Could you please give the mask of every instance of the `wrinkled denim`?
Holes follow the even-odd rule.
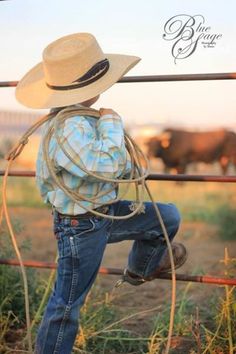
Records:
[[[134,240],[128,259],[128,269],[134,273],[143,277],[150,275],[155,271],[166,248],[165,242],[162,230],[151,202],[145,202],[145,212],[125,220],[111,220],[93,216],[87,219],[72,219],[68,217],[59,218],[57,211],[54,215],[54,231],[58,244],[59,257],[58,262],[57,277],[53,291],[47,305],[37,336],[35,353],[40,354],[70,354],[78,331],[79,323],[79,312],[91,287],[95,280],[101,263],[106,244],[118,242],[125,240]],[[175,205],[157,203],[168,233],[169,239],[172,240],[176,234],[180,223],[180,215]],[[110,206],[109,215],[124,215],[130,213],[130,201],[120,201]]]

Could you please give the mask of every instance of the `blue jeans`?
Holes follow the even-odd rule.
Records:
[[[132,272],[143,277],[150,275],[154,272],[166,248],[166,245],[161,227],[151,202],[145,202],[145,212],[125,220],[111,220],[93,216],[87,219],[72,219],[68,217],[59,217],[58,213],[54,213],[54,230],[58,245],[59,257],[58,262],[57,277],[54,288],[46,308],[39,330],[36,342],[36,354],[70,354],[78,331],[79,323],[79,312],[85,300],[87,294],[95,280],[101,263],[106,244],[128,240],[134,240],[128,259],[128,269]],[[165,204],[157,203],[171,241],[179,228],[180,218],[178,211],[173,204]],[[109,215],[124,215],[130,213],[130,201],[120,201],[110,206]]]

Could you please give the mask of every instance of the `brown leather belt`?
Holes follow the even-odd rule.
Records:
[[[55,211],[61,219],[62,218],[80,219],[90,218],[96,215],[91,212],[87,212],[82,214],[73,215],[69,214],[62,214],[55,210]],[[108,205],[104,205],[95,209],[94,210],[98,212],[103,214],[107,214],[109,210],[109,206]]]

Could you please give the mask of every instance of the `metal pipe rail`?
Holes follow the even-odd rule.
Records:
[[[215,73],[193,74],[166,75],[153,75],[133,76],[129,76],[121,78],[117,83],[126,83],[149,82],[157,82],[180,81],[185,81],[208,80],[229,80],[236,79],[236,72],[231,72],[227,73]],[[147,180],[184,181],[207,182],[213,182],[236,183],[236,176],[218,176],[196,175],[185,175],[155,174],[151,173],[147,178]],[[35,172],[25,171],[11,171],[8,176],[24,176],[31,177],[35,176]],[[18,81],[0,81],[0,87],[14,87],[17,85]],[[0,171],[0,176],[4,175],[4,171]]]
[[[124,77],[117,82],[120,83],[154,82],[187,81],[220,80],[229,80],[236,79],[236,72],[231,72],[229,73],[215,73],[193,74],[167,75],[156,75],[130,76]],[[234,176],[195,175],[185,175],[181,174],[175,175],[150,173],[146,180],[179,181],[211,182],[236,183],[236,177]],[[182,274],[176,274],[176,280],[181,281],[187,281],[223,285],[236,285],[236,278],[230,279],[222,278],[211,276],[192,275]],[[44,268],[53,269],[57,267],[56,263],[31,261],[24,261],[24,266],[29,267]],[[10,171],[8,176],[27,177],[35,177],[35,171]],[[119,275],[123,275],[123,269],[107,268],[101,267],[98,273],[104,274]],[[16,87],[18,82],[19,81],[0,81],[0,87]],[[0,259],[0,264],[3,264],[15,266],[19,266],[19,262],[16,260],[4,259]],[[171,279],[172,275],[169,273],[163,273],[158,276],[159,279]],[[4,176],[4,171],[0,169],[0,176]]]
[[[180,281],[195,282],[223,285],[227,285],[236,286],[236,278],[221,278],[213,276],[192,275],[184,274],[176,274],[176,280]],[[57,264],[52,262],[48,262],[36,261],[29,260],[24,262],[25,267],[41,268],[50,269],[57,269]],[[111,268],[102,267],[99,269],[99,273],[105,275],[123,275],[123,269]],[[18,266],[20,265],[19,261],[12,259],[0,259],[0,265],[5,265]],[[172,278],[171,273],[163,273],[158,275],[157,279],[162,279],[171,280]]]
[[[188,74],[166,75],[153,75],[131,76],[127,76],[122,78],[117,82],[120,83],[126,83],[149,82],[160,82],[183,81],[192,81],[219,80],[229,80],[236,79],[236,72],[231,72],[227,73],[214,73],[192,74]],[[3,81],[1,82],[0,83],[0,88],[3,87],[13,87],[17,86],[18,81]]]
[[[169,174],[164,174],[150,173],[146,179],[147,180],[171,181],[182,181],[203,182],[210,182],[231,183],[236,183],[236,176],[229,176],[207,175],[191,175],[179,174],[175,175]],[[9,172],[8,176],[15,177],[35,177],[35,172],[33,171],[15,171],[13,170]],[[5,170],[0,170],[0,177],[4,175]]]

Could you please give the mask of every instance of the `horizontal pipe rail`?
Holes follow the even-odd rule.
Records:
[[[124,77],[117,82],[121,83],[153,82],[183,81],[210,80],[229,80],[236,79],[236,73],[232,72],[230,73],[216,73],[194,74],[168,75],[158,75],[132,76]],[[236,183],[236,177],[232,176],[220,176],[198,175],[183,175],[157,174],[151,173],[147,178],[147,180],[161,180],[178,181],[217,182],[221,182]],[[222,285],[236,285],[236,278],[230,279],[208,276],[196,275],[176,274],[176,280],[180,281],[197,282]],[[49,262],[29,261],[25,261],[23,266],[29,267],[53,269],[57,268],[57,264]],[[123,269],[100,267],[99,273],[103,274],[118,275],[123,275]],[[35,177],[35,172],[33,171],[10,171],[8,176]],[[4,265],[20,266],[19,262],[16,260],[4,259],[0,259],[0,264]],[[0,87],[16,87],[19,81],[4,81],[0,83]],[[172,275],[169,273],[163,273],[158,276],[159,279],[172,279]],[[0,170],[0,176],[4,176],[4,171]]]
[[[149,180],[170,181],[182,181],[203,182],[211,182],[232,183],[236,183],[236,176],[229,176],[207,175],[192,175],[178,174],[174,175],[170,174],[160,174],[150,173],[146,179]],[[12,177],[35,177],[35,171],[17,171],[11,170],[8,175]],[[0,170],[0,177],[4,175],[5,170]]]
[[[182,181],[203,182],[211,182],[232,183],[236,183],[236,176],[228,176],[208,175],[196,175],[174,174],[176,175],[168,174],[156,174],[152,173],[148,175],[147,180],[170,181]]]
[[[214,73],[192,74],[188,74],[166,75],[154,75],[134,76],[130,76],[124,77],[117,82],[119,83],[126,83],[147,82],[161,82],[182,81],[195,81],[216,80],[229,80],[236,79],[236,72],[233,72],[229,73]]]
[[[184,274],[176,274],[176,280],[180,281],[195,282],[223,285],[229,285],[236,286],[236,278],[221,278],[213,276],[192,275]],[[51,262],[33,261],[29,260],[24,262],[25,267],[41,268],[48,269],[56,269],[58,264]],[[99,273],[105,275],[123,275],[123,269],[101,267],[99,270]],[[3,265],[19,266],[21,264],[17,260],[11,259],[0,259],[0,264]],[[172,278],[171,273],[163,273],[158,275],[157,279],[162,279],[171,280]]]
[[[229,80],[236,79],[236,73],[234,72],[230,72],[228,73],[214,73],[192,74],[188,74],[166,75],[153,75],[131,76],[126,76],[122,78],[117,82],[120,83],[127,83],[148,82],[159,82],[182,81],[196,81],[201,80],[199,81],[212,80]],[[4,81],[0,82],[0,87],[14,87],[17,85],[18,81]]]

